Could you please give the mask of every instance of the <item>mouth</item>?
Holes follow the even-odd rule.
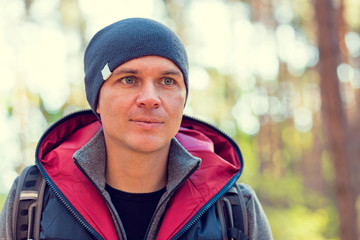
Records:
[[[140,118],[138,119],[130,119],[131,122],[138,122],[142,123],[155,124],[160,124],[164,122],[157,119],[144,119]]]
[[[158,119],[154,119],[140,118],[136,118],[134,119],[130,119],[130,122],[134,123],[136,126],[148,129],[150,129],[158,127],[164,124],[164,122]]]

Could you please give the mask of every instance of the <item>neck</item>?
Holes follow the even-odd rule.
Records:
[[[170,144],[166,147],[157,151],[148,153],[141,153],[128,150],[106,144],[107,153],[106,180],[107,184],[114,188],[125,192],[138,193],[145,193],[157,191],[166,186],[167,178],[167,163]]]

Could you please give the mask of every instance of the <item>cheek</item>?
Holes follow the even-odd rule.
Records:
[[[100,115],[103,120],[110,118],[113,116],[114,111],[118,109],[116,106],[117,104],[117,99],[115,98],[110,94],[107,94],[104,90],[104,92],[99,99],[99,101],[97,111]]]
[[[179,92],[174,94],[171,94],[171,93],[166,96],[163,100],[164,100],[163,103],[169,107],[175,112],[178,112],[183,110],[185,102],[185,94]]]
[[[169,112],[170,112],[171,118],[175,119],[174,120],[174,124],[181,126],[180,125],[182,119],[185,101],[185,95],[182,95],[180,94],[175,96],[174,95],[167,101],[166,102],[167,107]]]
[[[105,89],[104,87],[100,93],[99,102],[100,110],[104,111],[111,111],[111,107],[112,108],[118,104],[120,101],[121,103],[121,96],[123,96],[113,89],[109,88],[111,87],[106,87]]]
[[[186,96],[186,92],[185,88],[182,87],[175,91],[169,92],[166,93],[166,97],[165,97],[167,102],[171,102],[171,104],[176,105],[178,105],[184,107]]]

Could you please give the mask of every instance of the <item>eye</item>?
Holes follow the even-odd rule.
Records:
[[[128,85],[133,84],[135,83],[135,81],[133,77],[132,77],[125,77],[121,79],[121,83],[122,82],[125,84],[130,84]]]
[[[163,84],[169,86],[174,84],[174,80],[170,78],[164,78],[163,80]]]

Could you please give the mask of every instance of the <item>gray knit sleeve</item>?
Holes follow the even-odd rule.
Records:
[[[255,191],[248,185],[242,183],[238,183],[242,191],[243,197],[244,195],[247,210],[248,220],[248,234],[249,240],[271,240],[273,239],[271,230],[270,225],[263,209],[259,200],[256,195]]]
[[[13,220],[12,218],[15,196],[19,177],[17,177],[14,182],[8,194],[0,214],[0,239],[3,240],[9,240],[13,239],[12,236]]]

